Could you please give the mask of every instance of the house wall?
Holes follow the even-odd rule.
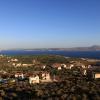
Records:
[[[95,79],[100,78],[100,73],[96,73],[95,75]]]
[[[29,83],[32,84],[39,83],[39,76],[34,76],[36,77],[29,77]]]

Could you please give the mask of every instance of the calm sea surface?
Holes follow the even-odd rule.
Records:
[[[93,58],[100,59],[100,51],[84,51],[86,52],[82,51],[60,51],[52,50],[54,51],[50,50],[52,51],[45,50],[39,51],[41,50],[35,50],[31,51],[30,49],[30,51],[26,50],[4,50],[6,51],[1,51],[0,54],[9,55],[42,55],[47,54],[60,55],[68,57],[75,57],[88,58]]]

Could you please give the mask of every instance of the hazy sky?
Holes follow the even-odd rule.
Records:
[[[0,48],[4,49],[7,48],[37,48],[64,47],[68,47],[85,46],[96,45],[100,45],[100,0],[0,0]]]

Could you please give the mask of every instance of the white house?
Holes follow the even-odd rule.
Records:
[[[12,62],[18,62],[18,59],[11,59]]]
[[[60,67],[58,67],[58,70],[62,70],[62,68]]]
[[[19,63],[15,65],[17,66],[15,67],[19,67],[23,64]]]
[[[64,67],[62,68],[67,68],[67,65],[66,64],[62,64],[60,65]]]
[[[32,66],[34,64],[22,64],[23,68],[24,67]]]
[[[15,78],[22,78],[23,79],[24,78],[24,74],[22,73],[16,73],[15,76]]]
[[[88,68],[92,68],[92,66],[90,65],[88,65]]]
[[[100,79],[100,73],[94,73],[94,78],[96,79]]]
[[[14,66],[17,64],[13,63],[11,64]]]
[[[47,67],[44,65],[41,67],[44,69]]]
[[[61,64],[60,63],[56,63],[52,65],[53,67],[58,69],[59,70],[63,69],[61,68]]]
[[[72,64],[70,65],[70,69],[75,66]]]
[[[32,84],[39,83],[39,76],[37,75],[32,75],[34,76],[30,76],[29,79],[29,83]]]
[[[43,72],[42,75],[42,80],[46,80],[44,81],[49,82],[51,81],[51,78],[50,73],[46,72]]]
[[[85,69],[87,67],[84,65],[82,65],[82,68]]]
[[[87,70],[85,70],[87,69],[83,70],[83,75],[87,75]]]

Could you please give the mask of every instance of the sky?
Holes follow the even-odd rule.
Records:
[[[100,0],[0,0],[0,47],[1,49],[20,48],[61,48],[78,47],[96,45],[100,45]]]

